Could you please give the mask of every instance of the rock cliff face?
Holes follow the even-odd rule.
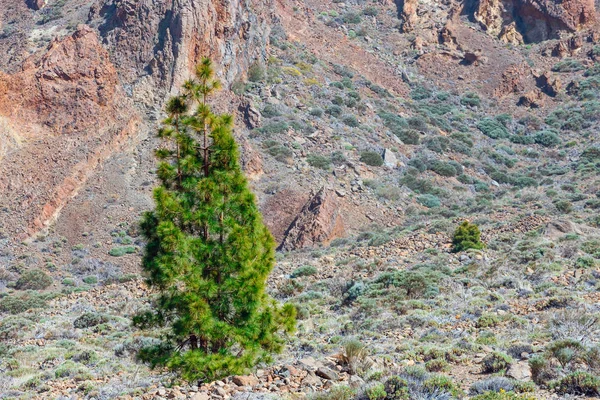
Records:
[[[7,0],[7,8],[0,11],[0,49],[10,57],[0,61],[0,220],[0,230],[12,237],[29,237],[55,220],[61,210],[85,185],[90,175],[103,169],[106,159],[136,145],[153,127],[154,121],[161,118],[160,108],[166,96],[175,91],[190,74],[201,57],[210,55],[220,67],[219,78],[227,85],[243,77],[248,66],[257,59],[265,59],[269,30],[267,20],[271,6],[270,1],[252,2],[248,0],[97,0],[88,10],[73,1],[27,3],[23,0]],[[137,148],[141,159],[152,159],[151,145]],[[53,38],[45,49],[36,50],[45,38]],[[71,34],[73,21],[84,22]]]
[[[257,59],[266,59],[266,46],[269,28],[263,16],[268,15],[270,1],[252,3],[247,0],[140,0],[100,0],[91,7],[88,18],[89,23],[97,26],[125,85],[129,87],[135,99],[152,106],[164,93],[177,89],[189,75],[202,56],[208,56],[218,61],[221,77],[227,85],[243,75],[250,63]]]
[[[560,31],[573,32],[595,22],[595,5],[593,0],[570,0],[566,1],[544,0],[479,0],[474,6],[474,18],[479,22],[493,35],[507,37],[507,41],[514,42],[517,37],[514,30],[518,32],[526,42],[538,42],[557,37]]]
[[[0,137],[5,145],[0,154],[0,197],[2,203],[2,229],[24,238],[51,222],[64,205],[86,181],[88,175],[115,151],[119,150],[129,137],[135,134],[140,118],[119,85],[117,72],[109,59],[108,53],[101,45],[94,31],[82,24],[74,34],[64,39],[53,41],[39,61],[27,60],[18,74],[0,74],[0,118],[5,122]]]

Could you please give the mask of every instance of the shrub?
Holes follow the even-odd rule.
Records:
[[[579,71],[584,69],[584,67],[579,61],[570,59],[566,59],[559,62],[552,67],[552,71],[557,72],[572,72]]]
[[[448,177],[453,177],[457,175],[457,169],[452,164],[439,160],[435,160],[428,165],[429,169],[441,176]]]
[[[493,352],[488,355],[482,360],[483,373],[494,373],[499,372],[508,368],[513,361],[511,357],[504,353],[498,352]]]
[[[421,132],[426,132],[428,131],[428,127],[427,122],[422,116],[413,116],[409,118],[408,117],[407,122],[409,127],[413,129],[417,130]]]
[[[466,92],[461,98],[460,103],[467,106],[472,107],[476,107],[480,105],[481,103],[480,97],[475,93],[471,92]]]
[[[17,314],[32,309],[39,308],[43,308],[47,302],[54,295],[42,294],[30,291],[16,295],[10,295],[0,299],[0,312],[6,312],[12,314]]]
[[[368,400],[383,400],[386,398],[387,394],[384,385],[381,383],[377,383],[365,389],[365,393],[367,396]]]
[[[451,394],[453,398],[464,398],[464,393],[449,377],[442,375],[434,375],[427,378],[423,383],[424,388],[426,388],[428,392],[433,393],[437,393],[443,396],[442,393],[447,393]]]
[[[431,137],[426,140],[424,144],[430,150],[438,153],[442,153],[447,150],[448,147],[450,143],[449,139],[445,137],[441,136],[437,136],[435,137]]]
[[[561,143],[561,141],[557,133],[551,130],[544,130],[536,133],[533,138],[536,143],[541,145],[545,147],[553,147]]]
[[[365,8],[362,13],[367,16],[377,16],[379,12],[377,8],[372,6],[369,6]]]
[[[411,91],[410,96],[413,100],[423,100],[431,97],[432,95],[432,91],[428,89],[423,86],[417,86],[416,88]]]
[[[29,319],[24,318],[17,316],[9,316],[11,317],[6,317],[0,320],[0,340],[9,340],[16,339],[25,332],[26,332],[27,328],[33,325],[33,321]]]
[[[308,155],[306,159],[308,164],[314,167],[327,170],[330,167],[331,161],[330,159],[324,156],[312,153]]]
[[[477,124],[477,128],[483,133],[487,136],[493,139],[501,139],[508,138],[510,134],[506,126],[496,119],[490,118],[485,118]]]
[[[354,399],[355,395],[355,391],[349,387],[344,385],[338,385],[340,386],[335,386],[325,393],[317,393],[309,397],[310,400],[350,400]]]
[[[421,134],[417,130],[411,129],[404,129],[394,132],[394,134],[405,144],[414,145],[418,145],[420,141]]]
[[[267,104],[263,109],[261,114],[265,117],[269,118],[276,117],[281,115],[281,113],[277,107],[278,106],[276,106],[272,104]]]
[[[322,117],[323,113],[323,110],[320,108],[316,107],[310,109],[309,114],[312,116],[318,117]]]
[[[378,152],[370,151],[363,151],[360,155],[360,161],[370,166],[378,167],[383,165],[384,161],[382,157]]]
[[[266,72],[264,67],[260,62],[256,61],[249,67],[248,72],[248,80],[252,82],[259,82],[264,80],[266,76]]]
[[[519,395],[512,392],[487,392],[487,393],[475,396],[470,399],[473,400],[537,400],[536,398],[531,396],[525,395]]]
[[[42,290],[48,287],[53,283],[53,279],[43,271],[39,269],[34,269],[23,272],[20,278],[16,281],[15,288],[19,290]]]
[[[342,122],[348,126],[352,127],[356,127],[360,126],[360,124],[356,116],[352,115],[347,115],[342,118]]]
[[[287,122],[283,121],[276,121],[264,125],[264,126],[255,130],[258,132],[267,135],[278,134],[282,133],[288,130],[290,126]]]
[[[427,362],[426,361],[425,367],[428,372],[440,372],[447,371],[451,368],[450,367],[447,361],[443,359],[434,359]]]
[[[318,272],[317,268],[311,265],[307,265],[299,267],[292,272],[290,276],[291,278],[295,278],[304,276],[308,276],[316,274]]]
[[[123,256],[127,254],[132,254],[136,253],[137,250],[135,246],[120,246],[122,247],[117,247],[113,248],[109,251],[109,255],[110,255],[114,257],[119,257]]]
[[[440,207],[441,203],[440,199],[436,196],[431,194],[425,194],[417,197],[417,202],[422,205],[428,208],[435,208]]]
[[[463,221],[457,228],[454,233],[452,238],[453,248],[453,252],[458,252],[463,251],[469,249],[483,249],[484,245],[481,241],[481,233],[478,226],[467,221]]]
[[[336,117],[337,117],[341,116],[342,112],[342,108],[336,105],[331,105],[333,106],[328,107],[325,112],[330,115]]]
[[[509,392],[513,390],[515,385],[513,381],[507,378],[503,377],[494,377],[473,383],[470,389],[470,394],[474,395],[479,394],[483,394],[487,392]]]
[[[352,12],[347,12],[342,18],[343,22],[347,24],[357,24],[361,22],[361,18],[359,14]]]
[[[554,202],[554,204],[556,208],[559,212],[567,214],[573,211],[573,208],[572,203],[567,200],[558,200]]]
[[[591,396],[596,396],[600,395],[600,378],[589,373],[580,371],[577,371],[569,374],[566,376],[550,383],[550,388],[554,389],[559,394],[567,394]]]
[[[100,324],[108,322],[108,318],[100,314],[88,312],[83,314],[74,320],[73,324],[74,328],[83,329],[96,326]]]
[[[478,318],[478,319],[476,323],[476,327],[479,328],[486,328],[493,327],[497,326],[500,322],[500,321],[499,317],[493,314],[485,314]]]

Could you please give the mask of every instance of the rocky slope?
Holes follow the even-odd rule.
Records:
[[[522,398],[562,398],[584,392],[593,397],[595,389],[563,391],[550,383],[575,370],[598,376],[596,359],[600,241],[599,197],[600,39],[596,6],[593,1],[484,1],[474,2],[376,1],[226,1],[6,0],[0,14],[0,92],[0,392],[5,397],[42,398],[259,398],[268,392],[279,398],[368,399],[395,374],[411,382],[410,398],[461,398],[501,389]],[[273,297],[297,305],[300,328],[276,362],[246,376],[198,386],[170,381],[175,377],[134,362],[135,349],[156,337],[157,332],[137,332],[130,325],[131,314],[147,305],[151,295],[139,278],[139,253],[144,244],[135,227],[140,212],[152,206],[154,129],[162,116],[162,101],[178,89],[202,55],[210,55],[220,67],[219,75],[226,87],[216,100],[217,110],[236,112],[236,131],[242,151],[242,161],[259,200],[265,220],[279,243],[278,262],[268,287]],[[487,248],[480,252],[450,253],[451,232],[465,218],[480,225]],[[551,342],[570,338],[584,344],[567,364],[553,356]],[[539,375],[529,365],[541,356],[547,362]]]

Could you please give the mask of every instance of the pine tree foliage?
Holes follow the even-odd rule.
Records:
[[[453,238],[453,251],[458,252],[463,251],[469,249],[483,249],[484,245],[481,241],[481,233],[478,226],[467,221],[463,221],[457,228],[454,233]]]
[[[149,285],[159,292],[151,310],[134,316],[134,324],[142,329],[161,328],[164,334],[159,344],[143,348],[137,356],[154,367],[166,367],[177,372],[186,380],[208,381],[243,372],[260,362],[271,360],[269,356],[283,347],[282,331],[291,332],[295,326],[295,308],[290,305],[280,307],[265,292],[266,280],[274,264],[274,240],[262,222],[260,214],[239,164],[237,147],[232,132],[233,119],[231,115],[215,115],[208,104],[209,96],[219,88],[219,82],[214,79],[211,61],[205,58],[195,71],[195,79],[185,82],[182,93],[170,99],[166,105],[167,117],[158,133],[166,144],[155,152],[159,161],[157,173],[160,184],[154,191],[155,209],[145,214],[141,222],[141,230],[147,242],[142,264]]]

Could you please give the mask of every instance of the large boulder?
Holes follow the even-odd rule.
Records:
[[[345,228],[343,219],[340,210],[340,199],[335,191],[327,190],[323,188],[307,202],[286,231],[283,239],[278,249],[288,251],[313,246],[320,243],[327,243],[336,238],[342,237],[345,233]]]

